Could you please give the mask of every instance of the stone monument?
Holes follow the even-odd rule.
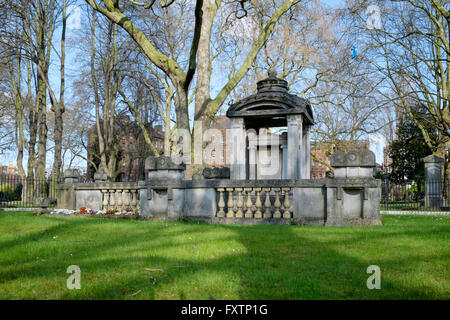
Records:
[[[308,101],[288,92],[288,86],[287,81],[277,78],[274,72],[269,71],[268,78],[257,82],[257,93],[245,98],[230,106],[226,114],[231,120],[231,136],[228,140],[230,156],[230,169],[231,179],[237,180],[282,179],[310,179],[310,129],[314,122],[312,109]],[[271,156],[279,162],[281,168],[276,168],[275,172],[268,174],[263,174],[264,165],[261,159],[266,148],[271,151]],[[263,134],[267,128],[280,127],[287,126],[287,134],[278,138],[278,144],[272,142],[273,134]],[[249,129],[254,129],[253,134],[247,134]]]

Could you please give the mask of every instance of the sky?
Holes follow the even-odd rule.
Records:
[[[69,7],[67,11],[69,15],[67,23],[67,30],[66,68],[67,80],[65,97],[66,101],[72,96],[71,88],[74,78],[72,75],[77,72],[78,68],[76,61],[77,57],[80,53],[69,45],[71,38],[80,30],[83,23],[86,18],[83,13],[85,1],[77,0],[73,5]],[[387,145],[383,136],[379,134],[373,134],[369,136],[370,144],[370,149],[375,153],[377,163],[381,164],[383,160],[383,148]],[[52,58],[54,62],[54,67],[50,69],[50,81],[55,89],[57,95],[59,95],[59,62],[53,53]],[[4,165],[16,163],[16,152],[13,150],[0,155],[0,163]],[[333,8],[341,7],[345,4],[345,0],[325,0],[322,2]],[[47,155],[47,165],[49,172],[53,158],[53,153],[50,149]],[[73,166],[86,167],[86,161],[79,158],[74,161]],[[55,40],[54,47],[59,48],[59,39],[61,30],[57,29],[54,36]],[[224,83],[213,83],[212,88],[218,90]],[[26,150],[25,153],[24,165],[26,164],[27,158]],[[49,144],[48,148],[52,149],[52,145]],[[350,50],[349,55],[353,54]]]

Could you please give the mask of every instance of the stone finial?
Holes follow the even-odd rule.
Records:
[[[271,68],[268,71],[268,77],[271,78],[277,78],[277,73],[275,69]]]
[[[64,182],[65,183],[69,183],[78,182],[79,178],[80,175],[78,170],[76,169],[66,169],[63,174]]]
[[[64,178],[78,178],[79,176],[79,171],[76,169],[66,169],[63,174]]]
[[[156,170],[156,161],[157,157],[151,156],[149,157],[147,157],[145,161],[145,170]]]

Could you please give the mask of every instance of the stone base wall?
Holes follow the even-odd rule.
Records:
[[[260,180],[256,181],[236,180],[198,180],[173,182],[163,186],[157,182],[147,183],[146,189],[141,189],[140,212],[141,218],[152,220],[156,219],[198,221],[213,223],[278,224],[322,225],[331,226],[362,225],[381,225],[380,206],[381,185],[380,181],[372,178],[363,179],[356,179],[290,180]],[[255,190],[263,189],[271,185],[271,190],[278,188],[289,188],[288,196],[291,204],[289,218],[275,218],[273,213],[274,209],[275,197],[272,193],[269,198],[272,208],[270,219],[264,216],[257,218],[255,212],[256,195]],[[219,216],[219,193],[221,189],[232,190],[233,211],[234,217]],[[237,204],[239,191],[249,189],[252,207],[251,217],[245,216],[247,195],[242,196],[242,204],[243,217],[237,217]],[[229,191],[224,191],[224,202],[229,203]],[[280,198],[282,212],[285,194]],[[146,196],[150,191],[153,195],[150,199]],[[264,196],[260,196],[263,203]],[[224,211],[228,211],[227,204]]]
[[[72,174],[66,174],[67,181],[59,187],[58,208],[77,209],[84,207],[96,210],[124,210],[138,213],[140,219],[171,221],[185,220],[219,223],[270,224],[268,223],[337,226],[381,225],[380,205],[381,195],[381,181],[373,178],[373,171],[375,157],[373,153],[366,151],[360,154],[353,152],[346,154],[338,152],[333,156],[332,163],[336,169],[337,177],[333,179],[313,180],[300,179],[248,180],[213,179],[191,180],[183,180],[184,164],[167,157],[150,157],[146,160],[147,180],[136,183],[112,183],[104,181],[95,183],[77,183]]]

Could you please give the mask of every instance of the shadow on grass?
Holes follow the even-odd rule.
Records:
[[[418,252],[395,252],[396,241],[408,239],[418,241],[442,236],[449,230],[446,226],[413,230],[405,230],[396,227],[336,228],[285,226],[212,225],[188,223],[164,223],[74,218],[58,219],[59,224],[48,228],[44,235],[41,231],[26,235],[14,240],[1,242],[0,252],[17,247],[26,247],[31,243],[43,250],[40,246],[46,247],[56,255],[43,262],[37,262],[31,257],[20,262],[15,267],[0,271],[0,283],[12,283],[26,280],[37,284],[50,275],[56,276],[59,284],[55,288],[54,298],[63,299],[350,299],[448,299],[450,295],[448,288],[448,250],[426,253],[426,248]],[[66,269],[71,264],[78,264],[82,269],[82,290],[69,290],[65,289]],[[382,290],[370,290],[366,288],[367,267],[373,264],[380,266]],[[78,242],[64,241],[74,235],[86,230],[86,237],[94,237],[94,241]],[[62,240],[50,242],[52,234],[60,234]],[[73,258],[60,258],[66,251],[71,253]],[[27,294],[22,298],[43,298]],[[41,218],[54,222],[54,217]],[[13,259],[7,259],[7,263],[11,264]],[[385,240],[388,236],[391,246]]]

